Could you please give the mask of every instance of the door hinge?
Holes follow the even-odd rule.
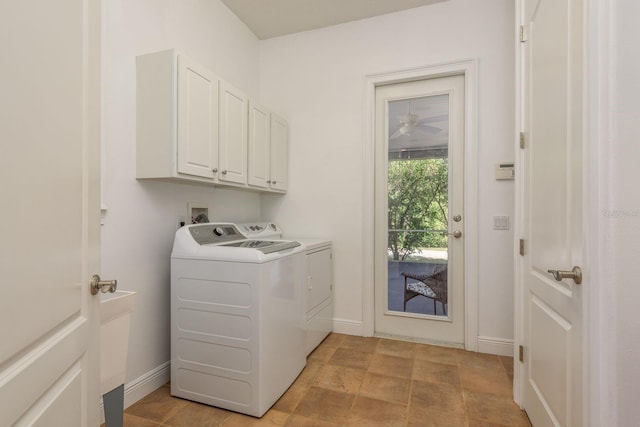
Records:
[[[527,34],[526,27],[523,25],[520,26],[519,37],[519,41],[522,42],[526,42],[527,40]]]
[[[519,360],[520,362],[524,362],[524,347],[521,345],[519,345]]]
[[[525,254],[525,241],[524,239],[520,239],[519,242],[519,254],[522,256],[526,255]]]
[[[526,135],[524,132],[520,132],[519,141],[520,148],[523,149],[526,147]]]

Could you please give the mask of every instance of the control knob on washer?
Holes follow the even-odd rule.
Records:
[[[215,227],[213,230],[213,234],[219,237],[223,235],[224,234],[224,230],[220,227]]]

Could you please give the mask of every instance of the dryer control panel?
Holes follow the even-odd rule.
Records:
[[[275,223],[267,222],[257,222],[255,223],[242,223],[238,225],[243,234],[250,238],[263,237],[279,237],[283,234],[281,230]]]
[[[201,245],[221,243],[242,239],[244,239],[244,237],[236,227],[234,224],[226,223],[206,223],[208,224],[192,225],[188,226],[190,234],[197,243]]]

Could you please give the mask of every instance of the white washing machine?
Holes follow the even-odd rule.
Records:
[[[289,387],[306,364],[306,335],[304,317],[305,248],[296,241],[257,238],[257,232],[249,239],[235,224],[227,223],[192,224],[181,228],[176,232],[171,259],[171,395],[258,417],[262,416]]]
[[[333,306],[332,241],[319,238],[296,238],[289,239],[302,243],[305,249],[305,278],[304,282],[305,294],[305,318],[306,340],[306,355],[310,354],[333,329]],[[259,236],[282,239],[282,231],[276,224],[267,222],[237,224],[246,236]]]

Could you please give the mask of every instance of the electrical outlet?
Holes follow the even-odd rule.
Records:
[[[510,227],[509,222],[509,216],[494,216],[493,219],[493,229],[496,230],[509,230]]]

